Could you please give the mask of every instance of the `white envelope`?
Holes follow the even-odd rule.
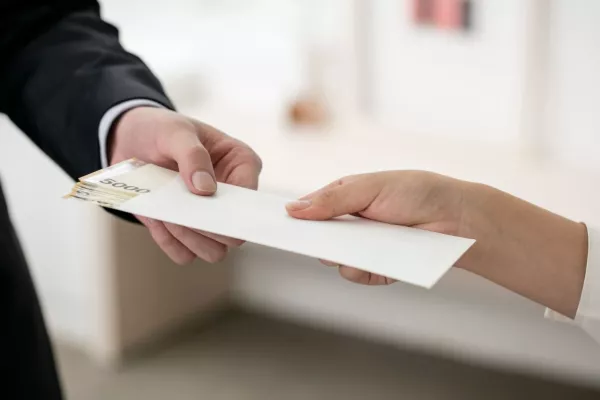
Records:
[[[118,181],[138,187],[153,188],[150,192],[139,195],[115,207],[126,212],[263,245],[353,267],[415,285],[428,288],[434,285],[473,244],[474,240],[445,235],[407,227],[387,224],[349,216],[328,221],[309,221],[294,219],[286,213],[285,206],[291,199],[271,194],[219,183],[217,193],[209,198],[190,193],[177,173],[151,164],[147,164],[140,168],[118,175]]]

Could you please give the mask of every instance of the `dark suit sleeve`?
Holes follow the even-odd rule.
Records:
[[[116,104],[132,99],[146,99],[153,100],[169,108],[173,108],[159,81],[139,58],[123,49],[119,42],[117,29],[101,19],[98,2],[89,0],[47,1],[23,0],[3,0],[0,6],[0,112],[6,113],[14,123],[73,178],[78,178],[101,168],[98,135],[99,122],[106,111]]]
[[[61,0],[47,1],[25,0],[1,0],[0,5],[0,112],[4,113],[39,147],[71,176],[75,179],[101,168],[98,134],[99,123],[105,112],[115,105],[131,99],[149,99],[174,109],[158,80],[138,57],[124,50],[120,44],[117,29],[101,19],[99,3],[89,0]],[[134,220],[130,215],[110,211],[129,220]]]

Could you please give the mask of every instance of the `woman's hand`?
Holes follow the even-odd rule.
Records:
[[[295,202],[288,204],[287,209],[290,215],[298,219],[324,220],[347,214],[353,214],[373,220],[412,227],[458,236],[464,235],[462,224],[465,198],[466,182],[424,171],[390,171],[345,177]],[[380,276],[345,266],[340,266],[340,272],[343,277],[356,283],[376,285],[389,284],[394,281],[389,278]],[[327,261],[323,261],[327,265],[338,266]]]
[[[345,177],[287,206],[288,213],[295,218],[314,220],[324,220],[347,214],[352,214],[373,220],[475,239],[476,243],[455,265],[466,269],[563,314],[571,317],[576,314],[584,281],[587,258],[587,231],[584,225],[567,219],[488,186],[459,180],[423,171],[392,171]],[[364,284],[389,284],[393,280],[341,265],[340,273],[349,280]]]

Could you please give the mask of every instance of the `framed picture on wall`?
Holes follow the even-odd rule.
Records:
[[[446,0],[357,1],[357,42],[361,108],[373,121],[403,133],[433,136],[448,136],[462,140],[476,140],[519,144],[541,140],[536,135],[543,118],[544,64],[547,60],[544,44],[548,41],[547,22],[547,0],[468,1]]]

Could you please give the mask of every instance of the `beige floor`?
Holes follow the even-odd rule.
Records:
[[[109,373],[99,371],[76,352],[64,347],[58,349],[60,366],[69,400],[132,399],[155,400],[161,399],[176,400],[203,399],[217,400],[322,399],[416,399],[431,400],[454,399],[570,399],[600,399],[600,393],[477,368],[431,357],[373,344],[246,314],[232,313],[208,329],[181,338],[175,343],[147,353],[131,362],[119,372]]]

